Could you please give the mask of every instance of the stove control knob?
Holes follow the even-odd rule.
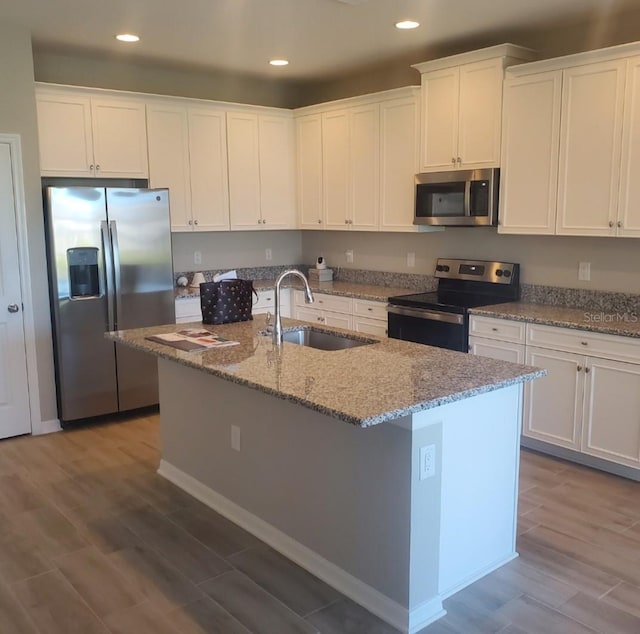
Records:
[[[496,277],[502,277],[503,273],[504,272],[500,269],[497,269],[495,272]]]
[[[504,277],[508,278],[511,277],[511,271],[509,270],[505,270],[503,273]]]
[[[438,264],[436,267],[436,271],[438,271],[440,272],[444,270],[444,269],[443,265]]]
[[[448,272],[450,271],[450,267],[448,265],[444,265],[443,264],[442,269],[444,272]]]

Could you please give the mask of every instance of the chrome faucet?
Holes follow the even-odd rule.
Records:
[[[292,269],[283,272],[276,280],[275,293],[275,315],[273,329],[273,341],[274,345],[279,346],[282,344],[283,339],[281,319],[280,296],[280,290],[281,284],[284,278],[290,275],[293,275],[301,279],[304,284],[305,302],[308,304],[314,301],[313,295],[306,278],[303,273],[296,269]]]

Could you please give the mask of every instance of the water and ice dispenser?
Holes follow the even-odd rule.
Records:
[[[91,297],[100,297],[100,291],[98,261],[98,248],[94,247],[79,247],[67,249],[67,259],[69,274],[69,282],[70,286],[69,293],[70,299],[79,299]]]

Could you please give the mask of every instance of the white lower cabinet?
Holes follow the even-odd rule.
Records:
[[[547,370],[547,376],[525,384],[523,407],[523,444],[527,444],[527,438],[575,452],[562,457],[591,456],[617,465],[640,469],[640,340],[573,329],[476,316],[472,316],[470,322],[469,351],[475,354],[510,361],[521,362]]]
[[[361,333],[384,337],[387,336],[387,326],[386,303],[318,293],[314,293],[314,304],[305,304],[303,291],[295,290],[293,304],[295,318],[300,320],[314,322],[356,331]]]

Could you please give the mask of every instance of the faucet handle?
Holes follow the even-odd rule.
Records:
[[[272,319],[272,315],[268,310],[265,315],[265,327],[267,331],[271,332],[273,328]]]

